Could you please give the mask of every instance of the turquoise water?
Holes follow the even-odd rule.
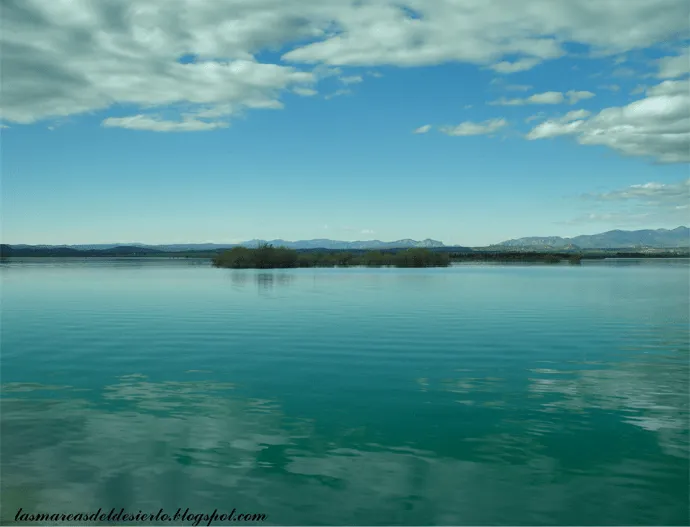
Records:
[[[580,266],[463,265],[446,269],[309,269],[273,272],[220,270],[201,260],[16,261],[0,265],[2,291],[1,524],[11,523],[19,507],[28,512],[88,512],[124,508],[128,511],[232,511],[267,514],[267,525],[684,525],[688,524],[689,266],[687,261],[586,262]]]

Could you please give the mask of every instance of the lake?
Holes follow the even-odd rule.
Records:
[[[690,266],[687,260],[584,261],[581,266],[463,265],[440,269],[303,269],[269,272],[212,268],[207,261],[154,259],[26,260],[0,264],[2,292],[0,433],[2,524],[13,523],[18,509],[31,513],[89,513],[124,508],[131,513],[186,510],[198,513],[229,512],[266,514],[265,525],[687,525],[689,518],[689,321]]]

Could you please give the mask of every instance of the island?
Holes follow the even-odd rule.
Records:
[[[214,257],[212,261],[214,266],[237,269],[246,268],[263,269],[278,268],[319,267],[346,267],[357,266],[380,267],[386,266],[395,267],[419,268],[430,267],[446,267],[450,265],[451,259],[448,253],[435,252],[425,248],[413,248],[395,251],[379,251],[373,250],[357,253],[349,251],[310,251],[300,253],[296,250],[283,247],[275,247],[271,244],[263,243],[254,248],[238,247],[223,251]]]
[[[255,248],[237,247],[223,251],[213,257],[212,262],[215,267],[239,269],[258,269],[320,267],[350,267],[354,266],[411,268],[448,267],[452,262],[471,261],[524,262],[555,264],[564,261],[573,264],[579,264],[582,258],[580,254],[530,253],[513,252],[509,253],[499,253],[451,252],[420,248],[354,251],[330,250],[312,250],[300,252],[296,250],[264,243]]]

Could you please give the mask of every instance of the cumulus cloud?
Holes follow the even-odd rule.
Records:
[[[482,122],[476,122],[466,121],[454,126],[446,126],[441,128],[440,131],[445,134],[451,136],[465,136],[484,135],[491,134],[508,125],[508,123],[505,119],[499,118],[501,119],[493,119]]]
[[[584,118],[589,117],[592,113],[586,110],[574,110],[547,122],[557,125],[567,125]],[[530,116],[524,121],[527,123],[543,119],[547,116],[544,112],[540,112]],[[551,127],[547,126],[545,130],[551,130]],[[563,126],[564,129],[570,129],[566,126]],[[572,125],[576,127],[580,125],[574,124]],[[560,136],[564,134],[556,134]]]
[[[277,108],[285,91],[314,90],[313,84],[328,75],[340,75],[333,66],[414,66],[456,61],[488,67],[502,73],[522,71],[565,54],[564,42],[575,42],[588,47],[599,55],[615,55],[687,36],[690,7],[685,0],[649,0],[645,2],[558,0],[545,4],[544,0],[463,2],[452,0],[425,1],[420,0],[361,2],[357,0],[286,0],[278,3],[273,0],[176,0],[175,5],[154,0],[101,0],[97,2],[60,0],[5,0],[2,7],[3,29],[0,39],[3,54],[2,117],[6,122],[31,123],[44,119],[96,112],[118,105],[133,107],[131,121],[157,120],[156,114],[144,116],[148,110],[183,108],[192,115],[197,105],[210,112],[215,105],[232,109],[230,117],[246,109]],[[280,61],[270,62],[261,52],[287,49]],[[180,122],[187,122],[180,109]]]
[[[658,77],[663,78],[675,78],[687,75],[690,71],[690,48],[685,48],[681,53],[675,56],[665,57],[658,60],[659,68]]]
[[[361,83],[363,80],[362,76],[356,75],[352,76],[348,76],[338,78],[342,83],[347,84],[352,84]]]
[[[424,134],[430,131],[432,127],[432,126],[427,124],[427,125],[420,126],[419,128],[415,129],[413,133],[418,134]]]
[[[583,119],[592,114],[589,111],[580,109],[581,110],[577,110],[571,111],[567,113],[558,120],[561,122],[568,123],[576,120]]]
[[[559,92],[552,92],[547,92],[533,95],[527,98],[526,102],[529,104],[560,104],[563,100],[563,95]]]
[[[514,73],[531,69],[541,61],[536,58],[526,58],[514,62],[502,61],[489,67],[498,73]]]
[[[102,126],[107,127],[115,127],[139,130],[146,130],[164,132],[175,132],[204,131],[227,127],[228,123],[218,122],[207,122],[195,119],[190,119],[179,121],[174,121],[164,120],[144,115],[137,115],[133,116],[120,118],[107,118],[102,122]]]
[[[690,92],[687,81],[667,81],[647,90],[647,96],[626,106],[606,108],[590,118],[564,122],[557,120],[550,120],[540,124],[527,134],[527,139],[532,140],[549,138],[566,135],[573,135],[580,144],[605,146],[627,156],[641,156],[654,158],[658,163],[683,163],[690,162]]]
[[[569,104],[575,104],[581,100],[590,98],[596,95],[588,91],[578,91],[570,90],[564,94],[560,92],[551,91],[532,95],[526,98],[517,98],[509,99],[503,98],[490,102],[491,105],[512,106],[517,106],[533,104],[559,104],[564,103],[567,96]]]
[[[575,104],[581,100],[587,99],[591,98],[595,96],[595,94],[589,91],[577,91],[571,90],[567,92],[566,91],[566,95],[569,99],[569,104]]]
[[[568,104],[574,104],[583,99],[591,98],[595,96],[592,92],[586,91],[575,91],[571,90],[564,94],[560,92],[551,91],[532,95],[526,98],[517,98],[509,99],[503,98],[490,102],[491,105],[510,106],[517,106],[535,104],[560,104],[565,102],[565,98],[568,97]]]
[[[234,112],[247,108],[275,107],[280,92],[291,86],[312,84],[314,75],[292,66],[260,63],[254,57],[251,51],[280,43],[285,39],[313,35],[314,29],[293,19],[283,20],[279,12],[258,9],[243,23],[237,16],[238,11],[225,4],[198,4],[198,9],[187,2],[176,3],[175,9],[166,9],[154,2],[67,2],[57,0],[49,3],[37,1],[3,3],[3,31],[1,39],[3,54],[3,119],[19,123],[31,123],[44,118],[64,116],[105,109],[117,103],[149,108],[175,105],[232,107]],[[208,124],[185,121],[176,125],[151,124],[156,130],[215,128]],[[141,125],[157,119],[136,114],[124,122]]]
[[[528,123],[537,120],[541,120],[545,118],[547,114],[543,112],[539,112],[536,114],[534,114],[526,118],[524,121]]]
[[[286,53],[285,60],[344,65],[373,65],[385,63],[402,66],[425,65],[449,61],[460,61],[489,65],[498,72],[507,73],[528,69],[542,61],[558,57],[564,53],[562,43],[566,41],[578,42],[592,47],[600,54],[617,54],[633,49],[638,49],[687,33],[688,5],[682,0],[652,0],[648,2],[626,2],[624,7],[619,0],[602,0],[598,2],[563,0],[546,4],[540,0],[528,0],[518,3],[495,0],[482,2],[460,3],[453,0],[440,0],[433,2],[410,0],[399,6],[392,2],[353,3],[347,2],[329,2],[330,8],[322,7],[319,13],[323,20],[335,21],[338,29],[326,38]],[[409,9],[413,9],[417,16],[410,16]]]
[[[337,97],[346,95],[350,95],[352,94],[352,90],[348,89],[339,89],[332,93],[328,94],[324,96],[324,99],[328,100]]]
[[[301,87],[297,87],[293,89],[293,92],[297,94],[298,95],[306,97],[314,96],[318,94],[317,90],[311,88]]]

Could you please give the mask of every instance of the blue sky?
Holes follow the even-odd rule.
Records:
[[[438,239],[448,244],[483,245],[521,236],[590,234],[612,229],[672,228],[689,223],[690,102],[689,5],[685,0],[520,1],[372,1],[252,0],[193,2],[49,2],[30,0],[3,5],[2,158],[2,242],[11,244],[236,242],[249,239]]]

